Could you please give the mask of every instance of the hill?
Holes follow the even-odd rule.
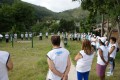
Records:
[[[72,19],[78,20],[83,18],[89,14],[89,12],[87,11],[82,10],[80,6],[79,8],[77,8],[69,10],[63,12],[57,13],[59,14],[59,18]]]
[[[87,11],[82,10],[81,7],[76,8],[74,9],[68,10],[61,12],[57,13],[50,10],[44,7],[38,6],[33,4],[27,3],[27,4],[32,6],[33,7],[34,7],[37,18],[42,19],[42,18],[46,18],[59,19],[67,19],[67,20],[71,19],[75,19],[76,20],[77,19],[78,20],[82,18],[83,18],[88,15],[89,12]],[[26,2],[25,1],[25,3],[26,3]]]
[[[62,12],[57,13],[47,9],[47,8],[35,5],[30,3],[29,3],[21,1],[24,3],[27,5],[32,6],[34,8],[35,12],[36,18],[40,20],[44,19],[48,18],[46,19],[52,19],[50,18],[55,19],[67,19],[67,20],[71,19],[75,19],[76,20],[77,19],[78,20],[82,18],[87,15],[88,15],[88,11],[83,11],[81,8],[81,7],[69,10]],[[0,4],[4,3],[11,4],[16,1],[20,1],[22,0],[0,0]]]

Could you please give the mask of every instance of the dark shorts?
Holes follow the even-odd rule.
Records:
[[[100,76],[100,77],[105,75],[106,67],[106,65],[103,65],[97,64],[96,69],[97,75]]]

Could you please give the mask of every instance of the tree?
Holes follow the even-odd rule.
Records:
[[[0,9],[0,32],[8,32],[12,27],[14,24],[14,20],[15,22],[14,17],[14,12],[13,8],[9,5],[5,5],[7,4],[3,5],[2,5]]]
[[[119,22],[118,17],[118,16],[120,13],[120,0],[81,0],[81,1],[81,5],[84,10],[88,10],[90,13],[90,15],[93,14],[93,17],[92,18],[99,15],[100,13],[102,21],[100,22],[102,22],[101,31],[101,36],[103,36],[103,32],[104,20],[106,19],[108,22],[108,28],[109,26],[109,20],[114,21],[112,22],[116,21],[118,25],[118,20]],[[72,0],[75,1],[80,1],[80,0]],[[119,29],[119,25],[118,27],[118,31],[120,31]],[[119,33],[120,35],[120,32]]]
[[[34,18],[35,18],[34,8],[31,7],[31,6],[24,4],[26,3],[21,2],[17,2],[13,4],[14,14],[15,22],[14,22],[20,31],[26,30],[24,31],[26,31],[31,29],[31,27],[35,22]]]
[[[64,32],[69,32],[69,31],[73,32],[74,31],[76,27],[74,21],[75,20],[68,20],[70,21],[63,19],[61,19],[59,25],[60,23],[59,31]]]

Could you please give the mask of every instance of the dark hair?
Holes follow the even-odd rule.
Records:
[[[60,46],[60,40],[61,42],[60,37],[61,36],[54,35],[51,37],[51,41],[53,45]]]
[[[116,38],[114,37],[109,38],[116,43]]]

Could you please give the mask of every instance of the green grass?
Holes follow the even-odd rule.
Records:
[[[52,49],[52,48],[51,44],[50,39],[45,39],[41,41],[38,40],[38,38],[34,38],[34,48],[31,48],[31,42],[29,43],[19,43],[15,42],[14,44],[14,48],[13,49],[11,43],[6,44],[5,42],[0,43],[0,50],[4,50],[9,52],[11,55],[11,57],[14,63],[14,68],[13,70],[9,72],[9,79],[12,80],[45,80],[47,74],[48,68],[47,62],[46,59],[46,55],[48,51]],[[81,47],[81,42],[78,42],[68,41],[68,46],[66,47],[70,52],[71,58],[73,63],[76,64],[76,62],[74,60],[75,55],[80,51]],[[119,65],[120,59],[120,54],[118,54],[116,58],[116,66],[114,76],[110,77],[106,77],[108,78],[105,80],[120,80],[120,71],[119,73],[120,67],[120,63]],[[96,75],[96,57],[95,57],[93,62],[92,69],[90,73],[89,80],[99,80],[97,76]]]
[[[9,79],[12,80],[45,80],[47,74],[48,68],[47,62],[46,59],[46,55],[49,50],[51,50],[52,46],[51,45],[50,40],[45,39],[41,41],[38,40],[38,38],[35,38],[34,41],[34,48],[31,48],[31,42],[29,43],[19,43],[15,42],[14,44],[14,48],[12,48],[11,43],[6,44],[5,42],[0,43],[0,50],[4,50],[9,52],[11,55],[12,60],[14,64],[14,68],[13,70],[9,72]]]
[[[75,55],[81,50],[81,42],[77,41],[68,41],[68,44],[66,48],[70,51],[70,55],[73,63],[76,64],[76,62],[74,60]],[[120,71],[119,73],[120,69],[120,53],[118,53],[116,59],[115,63],[116,62],[115,72],[114,70],[114,76],[106,77],[106,80],[120,80]],[[89,80],[99,80],[96,74],[96,63],[97,57],[95,56],[93,61],[92,68],[90,72]]]

